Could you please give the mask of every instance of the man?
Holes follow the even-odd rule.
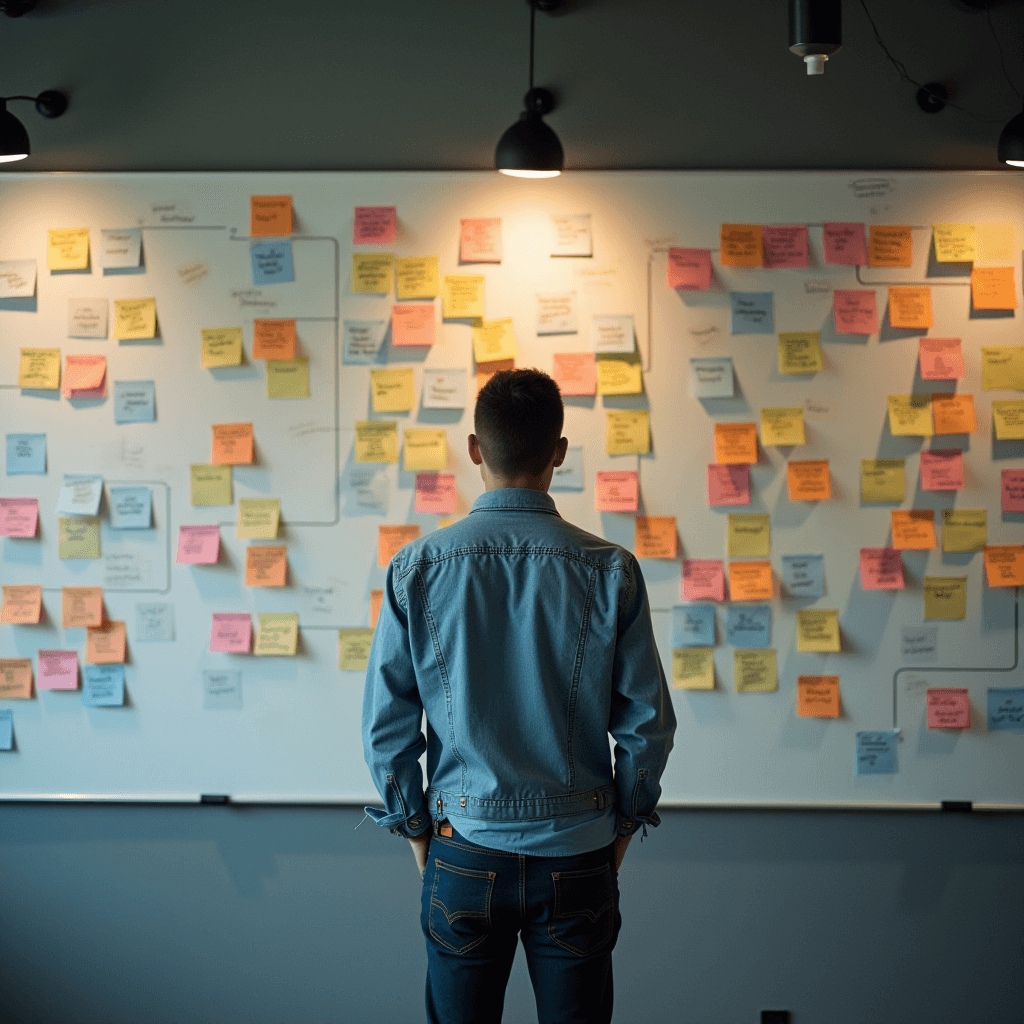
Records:
[[[676,722],[651,626],[646,590],[637,561],[628,551],[562,521],[546,490],[567,452],[561,396],[553,379],[536,370],[511,370],[495,374],[478,395],[469,452],[487,487],[465,520],[404,547],[391,562],[368,668],[363,713],[364,755],[386,807],[366,809],[378,823],[409,839],[424,881],[421,916],[428,951],[427,1016],[430,1024],[500,1021],[506,984],[521,934],[541,1022],[610,1022],[612,1007],[611,954],[619,928],[617,873],[633,831],[660,822],[655,808]],[[424,794],[419,758],[426,748],[428,787]],[[614,770],[608,736],[615,740]]]

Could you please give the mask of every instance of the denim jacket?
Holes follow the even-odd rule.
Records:
[[[636,558],[622,548],[563,521],[548,494],[528,489],[501,489],[483,494],[465,519],[403,547],[392,559],[368,665],[362,725],[365,758],[386,809],[366,808],[377,823],[406,836],[419,834],[448,813],[494,821],[526,821],[615,807],[619,835],[629,834],[641,824],[656,825],[661,776],[672,744],[675,716],[652,629],[645,585]],[[427,791],[418,758],[427,749]]]

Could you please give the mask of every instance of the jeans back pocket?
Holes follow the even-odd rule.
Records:
[[[605,864],[591,869],[553,872],[551,876],[554,888],[554,909],[553,918],[548,930],[552,941],[579,957],[603,951],[614,938],[617,913],[617,887],[609,865]]]
[[[467,953],[484,941],[490,933],[491,898],[495,877],[495,872],[468,869],[435,859],[435,869],[428,920],[429,933],[435,941],[449,951],[459,954]]]

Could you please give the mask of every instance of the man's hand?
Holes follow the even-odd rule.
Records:
[[[616,837],[614,849],[616,871],[618,872],[621,866],[624,856],[632,837],[632,834]]]
[[[417,836],[408,839],[413,851],[416,862],[421,878],[423,877],[425,870],[431,837],[431,832],[429,829]]]

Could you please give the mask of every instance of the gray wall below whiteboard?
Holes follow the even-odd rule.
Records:
[[[408,846],[360,819],[356,809],[0,805],[0,1020],[14,1024],[402,1024],[422,1019],[423,950],[417,915],[418,886]],[[662,827],[630,850],[622,875],[624,925],[616,957],[617,1024],[757,1024],[760,1008],[790,1008],[796,1024],[952,1024],[964,1021],[1017,1024],[1024,1004],[1024,816],[706,811],[666,813]],[[506,1001],[505,1024],[536,1021],[526,971],[519,962]]]

